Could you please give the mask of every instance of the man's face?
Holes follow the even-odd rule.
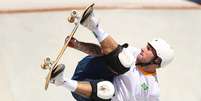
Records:
[[[146,47],[142,48],[140,54],[138,54],[137,59],[137,61],[135,62],[140,63],[147,63],[151,61],[155,56],[154,54],[154,50],[149,43],[148,45],[147,43]]]

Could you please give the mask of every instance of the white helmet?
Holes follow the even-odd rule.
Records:
[[[156,51],[158,57],[160,57],[162,59],[161,64],[160,66],[163,67],[170,63],[173,59],[174,57],[174,51],[173,50],[167,42],[160,38],[156,38],[154,39],[150,42],[149,43]]]

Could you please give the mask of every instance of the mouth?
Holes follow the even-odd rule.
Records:
[[[140,52],[138,55],[138,59],[142,59],[143,55],[143,52]]]

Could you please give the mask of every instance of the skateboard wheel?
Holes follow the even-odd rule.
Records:
[[[74,23],[76,19],[78,16],[78,12],[75,10],[73,10],[68,18],[68,20],[70,23]]]
[[[47,69],[50,68],[50,67],[52,63],[50,58],[48,57],[44,59],[44,63],[42,64],[41,65],[42,70],[43,69]]]
[[[69,18],[68,16],[68,22],[73,23],[74,23],[75,19],[75,17],[74,19],[71,15]]]
[[[46,70],[47,69],[45,65],[43,64],[41,64],[41,68]]]
[[[51,59],[48,57],[46,57],[44,61],[44,65],[45,64],[49,65],[51,63]]]

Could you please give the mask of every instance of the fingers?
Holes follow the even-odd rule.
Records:
[[[74,48],[77,43],[77,39],[76,39],[73,37],[72,37],[69,42],[68,45],[69,47]],[[65,40],[65,44],[69,39],[70,37],[68,35]]]
[[[77,41],[73,36],[70,41],[70,43],[76,41]],[[70,37],[68,35],[65,40],[66,43],[68,41]]]

